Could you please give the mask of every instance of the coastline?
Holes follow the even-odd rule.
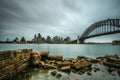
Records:
[[[101,68],[95,67],[94,68],[90,66],[97,64],[108,67],[108,71],[110,72],[115,71],[120,75],[120,58],[116,55],[108,55],[101,57],[97,57],[96,59],[88,58],[84,56],[76,56],[76,58],[63,58],[63,56],[58,54],[54,55],[49,54],[49,52],[41,51],[43,52],[33,52],[33,50],[31,49],[23,49],[19,50],[15,50],[1,51],[0,52],[0,56],[2,56],[2,58],[0,58],[0,64],[1,70],[0,74],[0,79],[3,80],[7,78],[8,79],[12,79],[15,75],[20,74],[18,73],[25,70],[23,69],[26,69],[30,67],[35,68],[39,68],[47,70],[50,69],[60,70],[60,71],[69,73],[71,72],[75,72],[81,75],[82,74],[86,73],[91,76],[92,74],[92,70],[96,72],[101,70]],[[53,71],[49,74],[54,77],[54,73],[56,73],[57,72]],[[7,54],[7,55],[4,54],[8,53]],[[63,75],[59,76],[62,77],[62,76]],[[4,74],[3,72],[4,70]],[[8,74],[9,72],[9,76]],[[18,63],[20,64],[17,64]]]

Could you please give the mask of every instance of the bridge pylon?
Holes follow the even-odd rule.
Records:
[[[84,39],[79,39],[81,45],[82,44],[84,43]]]
[[[83,44],[84,43],[84,39],[80,39],[79,35],[77,38],[77,44]]]

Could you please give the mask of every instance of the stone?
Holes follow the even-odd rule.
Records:
[[[49,54],[50,53],[46,51],[42,51],[38,53],[42,56],[48,56]]]
[[[103,64],[107,66],[116,68],[120,68],[120,64],[114,63],[112,63],[104,61]]]
[[[51,60],[57,60],[62,61],[63,60],[63,56],[59,55],[48,55],[48,59]]]
[[[70,72],[71,70],[70,66],[62,66],[64,67],[60,68],[61,71]]]
[[[91,72],[89,71],[86,73],[89,75],[91,75]]]
[[[47,64],[45,64],[44,67],[46,69],[56,69],[57,67],[53,65]]]
[[[41,58],[40,54],[36,52],[32,52],[30,58],[30,65],[37,66],[39,65]]]
[[[83,68],[82,70],[79,71],[79,73],[83,73],[82,74],[86,72]]]
[[[76,69],[80,69],[86,67],[91,66],[91,62],[89,61],[83,61],[75,63],[73,67]]]
[[[80,75],[84,74],[80,71],[77,73]]]
[[[57,67],[60,68],[64,66],[71,66],[72,64],[72,63],[68,61],[63,61],[65,62],[59,62],[57,63]]]
[[[113,71],[115,71],[115,68],[108,68],[108,72],[111,73]]]
[[[57,73],[57,71],[52,71],[51,74],[53,76],[55,76]]]
[[[58,78],[62,77],[62,74],[59,73],[55,76]]]
[[[114,58],[119,59],[118,55],[106,55],[105,58]]]
[[[15,65],[13,65],[15,64],[4,67],[0,69],[0,76],[2,76],[8,74],[8,73],[13,71],[14,69],[15,71]]]
[[[120,69],[118,70],[117,71],[117,72],[120,77]]]
[[[62,61],[67,61],[72,62],[73,59],[74,61],[74,58],[64,58],[65,59]]]
[[[96,59],[91,59],[90,62],[93,63],[97,63],[100,62]]]
[[[107,58],[106,62],[114,63],[119,64],[120,64],[120,59],[112,58]]]
[[[38,66],[42,68],[43,67],[45,66],[45,63],[42,61],[40,61]]]
[[[84,66],[83,70],[87,71],[91,69],[89,67],[85,67]]]
[[[94,68],[94,72],[97,72],[96,68],[95,70]]]
[[[77,56],[77,58],[75,59],[81,60],[82,59],[86,59],[86,57],[84,56]]]
[[[49,60],[45,61],[46,63],[51,64],[55,64],[55,60]]]
[[[42,51],[38,53],[41,55],[41,60],[44,61],[47,59],[48,59],[49,52]]]
[[[73,58],[72,63],[75,63],[79,61],[75,59],[74,59]]]
[[[22,70],[26,69],[29,64],[27,61],[26,63],[25,63],[18,67],[17,67],[16,71],[17,69],[17,72],[21,72]]]

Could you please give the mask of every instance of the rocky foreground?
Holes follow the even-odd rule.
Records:
[[[63,56],[61,55],[52,55],[48,53],[50,52],[46,52],[42,51],[43,52],[33,52],[31,53],[30,62],[30,66],[35,67],[39,67],[45,69],[57,69],[64,72],[70,73],[71,71],[75,72],[80,71],[77,73],[81,74],[87,72],[88,75],[91,75],[91,71],[93,68],[90,66],[93,64],[99,63],[99,64],[108,66],[109,67],[108,70],[110,72],[115,71],[115,69],[120,77],[120,58],[116,55],[107,55],[103,57],[98,57],[95,59],[88,58],[84,56],[77,56],[77,58],[73,59],[75,58],[63,58]],[[61,74],[57,74],[57,73],[58,72],[55,71],[51,72],[51,75],[58,77],[58,78],[62,76]],[[98,68],[94,67],[94,70],[96,72],[100,70],[100,68]]]
[[[20,49],[18,50],[12,50],[0,51],[0,80],[12,80],[12,79],[15,76],[21,72],[23,71],[24,73],[24,69],[27,69],[32,67],[34,70],[37,66],[37,68],[40,68],[44,70],[51,69],[53,69],[52,73],[51,71],[50,74],[52,76],[56,76],[58,78],[62,77],[63,75],[56,71],[59,71],[68,73],[72,72],[77,73],[81,75],[84,73],[88,73],[87,74],[92,76],[92,72],[94,71],[95,72],[103,70],[99,67],[94,66],[92,65],[98,64],[108,67],[104,70],[108,69],[107,71],[110,73],[115,72],[113,71],[117,72],[117,75],[120,76],[120,60],[119,56],[115,55],[107,55],[102,57],[98,57],[95,59],[88,58],[84,56],[78,56],[75,58],[63,58],[63,56],[61,55],[55,54],[57,55],[49,54],[50,53],[45,51],[37,52],[33,52],[33,50],[31,49]],[[13,79],[14,80],[18,80],[17,79]]]

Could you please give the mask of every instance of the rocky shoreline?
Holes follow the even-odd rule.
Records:
[[[98,57],[95,59],[90,58],[83,56],[78,56],[75,58],[65,58],[61,55],[55,54],[54,55],[49,53],[50,52],[45,51],[37,52],[33,52],[32,49],[22,49],[20,50],[16,50],[0,51],[0,80],[12,80],[13,77],[20,72],[23,71],[29,67],[34,68],[38,68],[46,70],[51,69],[55,69],[55,71],[53,71],[50,73],[52,76],[56,76],[57,78],[61,78],[62,76],[62,74],[58,73],[56,70],[63,72],[68,73],[72,72],[77,73],[80,75],[87,73],[87,75],[91,76],[93,71],[95,72],[100,71],[100,68],[95,66],[93,68],[92,65],[98,64],[103,65],[107,67],[108,67],[108,72],[110,73],[114,71],[116,71],[119,76],[120,76],[120,57],[116,55],[107,55],[102,57]]]
[[[91,71],[94,70],[94,72],[96,72],[100,70],[100,68],[95,67],[93,68],[91,67],[93,63],[94,64],[98,64],[97,63],[101,65],[104,65],[108,67],[108,71],[111,72],[116,70],[119,76],[120,76],[120,58],[116,55],[107,55],[102,57],[98,57],[95,59],[88,58],[84,56],[77,56],[77,58],[63,58],[63,56],[61,55],[52,55],[48,53],[50,52],[46,52],[42,51],[43,52],[34,52],[31,54],[30,61],[30,66],[35,67],[39,67],[45,69],[56,69],[61,71],[64,72],[70,73],[71,71],[73,72],[77,72],[78,74],[82,74],[86,72],[87,72],[88,75],[91,75]],[[62,76],[63,75],[58,74],[58,76],[56,71],[52,71],[54,72],[51,72],[51,75],[58,77],[58,78]]]

